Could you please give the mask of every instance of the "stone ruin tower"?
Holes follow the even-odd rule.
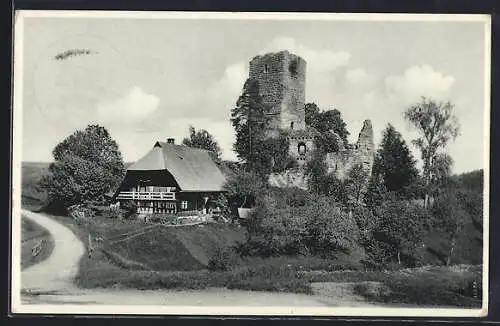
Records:
[[[264,103],[271,108],[271,128],[275,130],[279,128],[285,130],[301,130],[305,129],[305,112],[304,108],[305,100],[306,62],[302,58],[287,51],[282,51],[275,53],[270,53],[260,56],[256,56],[250,61],[249,68],[249,77],[258,81],[261,95]]]
[[[289,154],[295,158],[301,167],[309,160],[314,149],[314,141],[317,131],[313,128],[306,126],[305,121],[305,97],[306,75],[306,60],[285,50],[256,56],[249,62],[249,78],[255,79],[259,84],[259,89],[264,103],[272,109],[269,115],[271,119],[270,129],[265,131],[269,137],[276,136],[280,130],[287,131],[290,144]],[[358,163],[363,165],[371,175],[374,153],[373,132],[370,120],[366,120],[360,133],[357,143],[344,147],[342,142],[338,136],[340,148],[338,152],[327,154],[327,164],[330,172],[335,173],[339,179],[344,179],[351,168]]]
[[[271,109],[270,116],[271,120],[270,125],[270,130],[267,131],[268,137],[277,136],[280,129],[288,132],[290,144],[290,154],[297,159],[298,165],[303,165],[307,160],[314,146],[312,130],[307,128],[305,122],[305,107],[306,61],[302,58],[285,50],[283,51],[256,56],[250,61],[249,68],[249,77],[258,81],[260,91],[264,104],[268,105]]]

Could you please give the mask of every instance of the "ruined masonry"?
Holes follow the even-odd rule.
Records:
[[[309,159],[314,147],[314,138],[318,131],[305,125],[305,106],[306,61],[302,58],[285,50],[280,52],[258,55],[251,60],[249,66],[249,77],[258,81],[261,95],[265,104],[271,108],[270,118],[271,118],[270,128],[267,132],[269,137],[277,135],[280,129],[288,132],[290,145],[290,155],[297,159],[299,166],[303,166]],[[365,120],[357,142],[344,147],[341,141],[339,151],[334,153],[328,153],[326,159],[329,171],[335,173],[338,178],[345,179],[350,169],[357,164],[361,164],[371,175],[374,156],[373,130],[370,120]],[[281,174],[271,176],[270,183],[276,186],[283,186],[292,184],[300,187],[304,187],[304,178],[293,172],[289,171]]]

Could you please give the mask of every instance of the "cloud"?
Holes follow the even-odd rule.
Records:
[[[222,157],[225,159],[236,160],[235,154],[232,150],[232,145],[235,139],[234,131],[228,120],[215,120],[208,118],[193,118],[184,117],[180,118],[173,118],[165,120],[161,129],[150,129],[141,131],[139,135],[131,130],[129,126],[121,125],[108,126],[112,136],[116,139],[120,149],[123,154],[126,161],[135,161],[141,157],[153,146],[156,141],[166,141],[167,138],[174,138],[177,144],[181,144],[183,139],[189,135],[189,126],[191,125],[197,129],[205,129],[211,134],[218,143],[222,151]]]
[[[123,97],[111,100],[103,101],[97,104],[97,113],[99,121],[110,123],[114,122],[127,123],[134,123],[139,121],[150,115],[152,113],[157,109],[160,103],[159,97],[155,95],[147,93],[138,86],[133,86]]]
[[[222,77],[218,81],[208,88],[207,93],[207,98],[212,101],[222,101],[226,103],[231,102],[236,102],[237,98],[241,92],[245,81],[248,75],[248,68],[244,62],[240,62],[227,66]]]
[[[283,50],[288,50],[300,56],[307,61],[307,67],[308,73],[313,73],[318,72],[325,73],[330,72],[348,64],[351,56],[348,52],[345,51],[335,52],[327,50],[316,50],[299,43],[295,39],[288,37],[276,37],[259,53],[262,54],[269,52],[275,52]]]
[[[359,68],[355,69],[351,69],[346,72],[345,76],[346,80],[350,85],[357,86],[368,86],[374,83],[375,79],[375,77],[366,72],[366,70],[362,68]]]
[[[334,74],[338,68],[344,67],[348,65],[351,55],[345,51],[336,52],[327,50],[317,50],[306,46],[289,37],[277,37],[257,53],[262,54],[284,50],[287,50],[300,56],[306,60],[307,64],[307,74],[306,93],[309,98],[313,99],[318,103],[330,103],[335,82],[335,78]],[[248,76],[248,68],[247,63],[250,58],[228,65],[225,69],[220,79],[208,87],[206,95],[199,97],[208,100],[204,105],[208,107],[231,108],[235,103],[242,90],[244,82]]]
[[[452,76],[446,76],[442,73],[434,70],[432,66],[425,64],[424,65],[411,67],[404,71],[403,75],[389,76],[385,79],[385,86],[387,95],[392,98],[398,99],[406,103],[410,103],[416,101],[422,96],[431,97],[437,99],[443,99],[449,96],[449,91],[455,80]]]

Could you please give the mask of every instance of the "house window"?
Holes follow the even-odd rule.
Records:
[[[268,73],[269,71],[269,67],[266,63],[264,66],[264,73]]]
[[[181,209],[187,209],[188,207],[188,201],[181,201]]]

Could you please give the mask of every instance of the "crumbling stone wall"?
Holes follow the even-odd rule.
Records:
[[[305,112],[304,108],[305,100],[306,62],[300,57],[285,50],[279,52],[256,56],[250,61],[249,68],[249,77],[258,81],[261,95],[265,104],[269,105],[272,109],[271,130],[276,130],[279,128],[285,130],[301,130],[305,129]]]
[[[289,143],[289,155],[296,159],[299,167],[303,167],[308,160],[312,157],[312,154],[315,148],[314,139],[317,133],[314,129],[306,129],[302,130],[293,130],[289,131],[288,137]]]
[[[326,162],[328,167],[328,173],[334,173],[341,180],[347,178],[349,172],[355,165],[360,164],[362,165],[369,175],[371,176],[374,158],[374,146],[372,125],[370,120],[365,120],[362,128],[359,134],[357,143],[348,147],[340,146],[338,152],[327,154]]]
[[[280,52],[258,55],[251,60],[249,66],[249,77],[258,81],[261,95],[265,104],[272,108],[270,128],[265,132],[269,136],[277,136],[280,129],[288,131],[289,147],[289,154],[297,160],[299,167],[303,167],[311,157],[311,153],[315,150],[314,141],[317,131],[311,128],[306,128],[305,121],[305,106],[306,61],[300,57],[285,50]],[[326,159],[329,172],[334,173],[340,179],[345,179],[352,168],[357,164],[361,164],[371,176],[374,156],[373,132],[371,122],[366,120],[355,144],[344,147],[342,141],[338,135],[339,152],[328,153]],[[273,174],[270,179],[271,183],[276,185],[293,184],[299,184],[304,187],[306,180],[301,169],[294,171],[286,171],[280,174]]]

